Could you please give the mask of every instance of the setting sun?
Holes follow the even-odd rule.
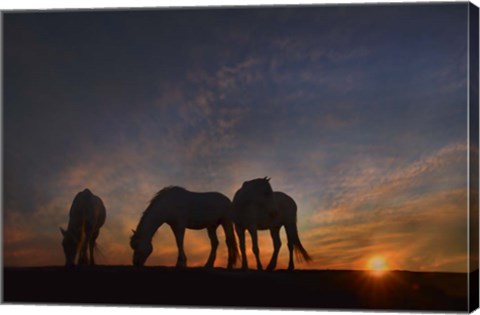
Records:
[[[369,259],[367,263],[367,267],[369,270],[377,272],[377,273],[381,273],[387,270],[388,268],[388,264],[386,260],[383,256],[374,256]]]

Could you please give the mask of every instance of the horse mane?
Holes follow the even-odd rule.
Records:
[[[262,178],[258,178],[247,181],[243,183],[242,188],[244,188],[247,186],[254,185],[258,183],[262,183],[267,185],[267,187],[269,187],[272,192],[274,192],[273,191],[270,184],[270,178],[266,177]]]
[[[153,207],[152,206],[152,205],[163,198],[166,194],[166,193],[170,192],[174,190],[186,191],[186,189],[180,186],[176,186],[173,185],[165,187],[164,188],[157,192],[154,196],[150,201],[148,206],[142,214],[140,220],[141,223],[145,216]],[[134,230],[132,230],[134,234],[133,234],[131,238],[132,240],[135,236],[137,232]]]
[[[244,184],[252,183],[257,182],[262,182],[269,183],[270,179],[269,177],[264,177],[262,178],[257,178],[250,180],[244,182]]]
[[[177,190],[186,191],[186,189],[180,186],[167,186],[156,193],[152,199],[150,200],[149,205],[145,211],[145,212],[149,209],[152,204],[158,201],[163,198],[166,194],[174,190]]]

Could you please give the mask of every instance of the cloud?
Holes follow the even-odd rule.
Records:
[[[422,11],[411,10],[413,23],[406,25],[396,10],[372,8],[367,18],[357,19],[344,8],[252,14],[243,10],[233,12],[227,28],[217,27],[225,21],[212,13],[212,24],[200,24],[202,32],[183,33],[182,41],[173,40],[163,25],[184,30],[184,21],[165,19],[139,21],[124,34],[137,44],[124,47],[117,42],[102,19],[93,19],[88,26],[102,31],[98,35],[105,40],[75,57],[56,56],[56,52],[71,48],[72,42],[38,21],[11,29],[28,29],[27,37],[10,34],[6,61],[16,73],[5,76],[9,87],[5,103],[5,263],[12,264],[63,264],[58,225],[66,226],[71,201],[77,192],[88,186],[106,202],[108,215],[99,239],[104,255],[99,262],[130,265],[132,255],[127,241],[152,195],[166,185],[181,185],[196,191],[221,191],[231,198],[244,180],[270,175],[274,189],[288,193],[297,201],[300,236],[306,248],[314,254],[315,263],[300,268],[362,268],[369,253],[382,252],[395,268],[463,270],[464,241],[461,235],[465,220],[461,210],[466,172],[465,123],[466,107],[457,105],[464,103],[466,43],[463,24],[456,21],[457,12],[432,12],[427,19]],[[161,227],[154,240],[155,251],[148,263],[174,265],[177,248],[168,227]],[[204,264],[210,248],[205,231],[187,233],[187,255],[192,265]],[[268,232],[260,232],[262,259],[267,263],[273,247]],[[84,27],[80,24],[74,46],[91,47]],[[37,74],[31,72],[33,63],[36,69],[57,69],[48,80],[36,80]],[[289,255],[284,244],[278,263],[285,268]],[[91,50],[114,58],[97,60]],[[225,263],[226,251],[219,248],[219,263]],[[45,48],[48,56],[29,53]],[[455,235],[446,240],[446,230]],[[157,41],[151,42],[153,28]],[[434,249],[435,242],[446,245]],[[87,69],[101,69],[97,74]]]
[[[303,236],[305,247],[313,249],[313,255],[322,257],[325,268],[364,268],[369,257],[378,254],[386,256],[390,262],[390,268],[417,270],[457,270],[466,271],[466,238],[467,218],[466,205],[467,195],[465,178],[466,172],[460,172],[465,164],[466,146],[462,144],[450,144],[402,168],[392,170],[384,169],[383,172],[368,168],[361,172],[357,172],[357,177],[348,176],[349,180],[338,178],[337,191],[330,201],[329,207],[313,212],[309,221],[303,222]]]

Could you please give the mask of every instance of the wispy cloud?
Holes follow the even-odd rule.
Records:
[[[466,201],[466,188],[454,188],[466,180],[465,160],[466,156],[466,145],[451,144],[402,168],[391,170],[387,168],[382,171],[368,170],[358,173],[356,177],[350,176],[348,181],[338,180],[337,193],[325,207],[313,212],[309,223],[304,223],[304,233],[305,243],[315,250],[313,255],[328,256],[326,267],[332,262],[337,266],[363,268],[371,256],[381,254],[388,257],[392,268],[450,270],[466,270],[466,241],[465,231],[467,222]],[[444,261],[444,256],[447,251],[451,254],[449,261]],[[451,175],[445,179],[444,171]],[[448,235],[439,231],[449,231]],[[446,171],[453,168],[454,172]]]
[[[465,20],[459,8],[438,8],[426,14],[421,7],[367,7],[361,17],[347,7],[301,10],[280,8],[260,11],[232,10],[225,28],[225,13],[207,10],[188,14],[189,19],[174,19],[168,14],[157,19],[136,20],[126,29],[125,20],[112,17],[107,26],[100,12],[87,24],[70,25],[77,35],[74,40],[38,19],[10,18],[6,38],[5,64],[9,66],[5,78],[5,261],[7,265],[63,263],[58,227],[67,225],[68,210],[75,194],[87,186],[104,200],[107,207],[107,221],[98,240],[104,253],[99,263],[130,264],[131,256],[128,239],[153,193],[168,185],[181,185],[193,191],[219,191],[231,198],[244,180],[270,175],[274,189],[289,193],[298,203],[298,221],[302,242],[315,256],[315,263],[300,268],[362,268],[369,254],[382,253],[394,269],[463,270],[464,248],[466,164],[465,128],[466,116],[466,59]],[[149,264],[175,264],[176,245],[169,227],[162,227],[154,238],[155,250]],[[187,233],[186,246],[189,264],[203,265],[210,249],[205,231]],[[267,263],[273,249],[268,232],[260,232],[262,259]],[[278,265],[285,267],[289,253],[283,245]],[[219,264],[225,263],[226,251],[223,243],[219,252]],[[66,15],[58,14],[56,24],[68,23]],[[92,43],[91,30],[95,30],[99,40]],[[124,29],[122,38],[117,38],[118,29]],[[411,23],[406,24],[402,17],[409,16]],[[171,38],[176,31],[183,36]],[[48,80],[38,79],[41,72]],[[188,23],[199,27],[185,28]]]

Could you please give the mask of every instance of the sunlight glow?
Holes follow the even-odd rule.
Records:
[[[368,260],[367,265],[367,269],[372,271],[376,275],[381,275],[385,273],[388,269],[388,264],[384,256],[373,256]]]

